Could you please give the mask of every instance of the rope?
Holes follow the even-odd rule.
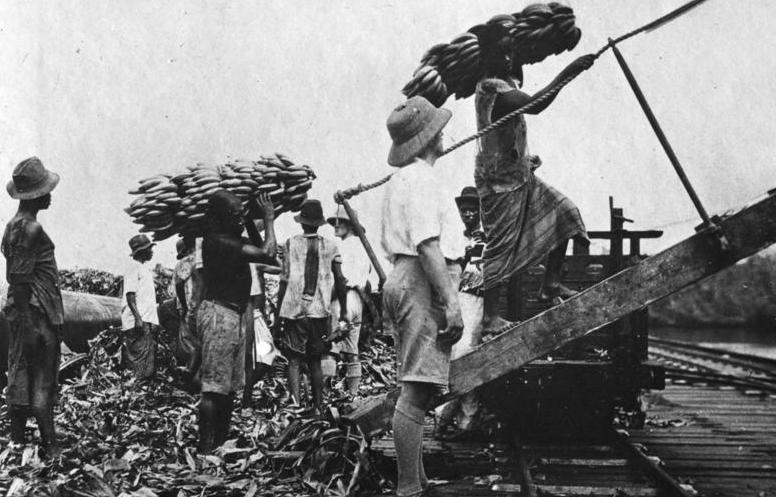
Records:
[[[470,136],[454,144],[443,151],[440,157],[448,154],[469,143],[506,125],[514,118],[531,110],[557,95],[559,91],[577,77],[581,72],[571,75],[552,86],[548,91],[540,96],[533,99],[521,107],[511,112]],[[362,184],[343,190],[338,191],[335,195],[335,200],[339,203],[378,187],[388,182],[393,174],[392,173],[375,182],[366,184]],[[637,34],[638,30],[623,36],[601,48],[594,56],[597,58],[617,42]]]

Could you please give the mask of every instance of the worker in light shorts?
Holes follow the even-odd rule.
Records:
[[[336,212],[327,218],[327,222],[334,227],[335,235],[338,239],[338,246],[342,261],[342,270],[347,286],[347,318],[350,326],[342,338],[333,342],[330,354],[325,355],[322,360],[325,380],[335,376],[335,372],[331,366],[334,355],[339,354],[345,366],[345,384],[347,392],[351,395],[357,395],[362,373],[358,347],[364,308],[368,294],[368,282],[371,266],[368,256],[354,229],[353,221],[342,206],[338,205]],[[331,312],[333,333],[337,333],[338,319],[340,312],[338,299],[333,299]]]
[[[281,270],[279,265],[256,264],[250,264],[252,280],[250,299],[245,313],[246,325],[246,380],[242,400],[242,407],[249,407],[251,402],[253,389],[256,383],[270,373],[275,358],[280,355],[270,331],[266,309],[266,287],[265,274],[279,274]],[[262,232],[263,228],[260,219],[257,223],[257,229]]]

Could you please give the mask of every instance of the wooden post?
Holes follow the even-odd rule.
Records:
[[[687,176],[654,114],[629,67],[612,39],[609,39],[610,45],[617,60],[624,74],[651,126],[681,181],[703,221],[705,226],[712,226],[712,223],[707,212],[701,202]]]

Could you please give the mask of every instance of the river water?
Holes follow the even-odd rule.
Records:
[[[749,354],[776,359],[776,330],[767,330],[748,328],[653,328],[649,331],[651,336],[668,339],[679,340],[729,351]]]

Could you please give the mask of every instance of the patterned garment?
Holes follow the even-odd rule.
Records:
[[[340,263],[341,259],[337,246],[334,241],[317,234],[297,235],[287,240],[285,244],[281,279],[287,282],[286,292],[281,304],[280,317],[287,319],[316,318],[328,318],[330,314],[331,298],[334,286],[333,263]],[[317,258],[317,277],[313,278],[306,274],[309,262],[313,263]],[[317,247],[316,251],[317,257],[307,258],[311,246]],[[315,280],[315,285],[311,288],[306,288],[306,283]]]
[[[204,300],[199,306],[197,316],[197,329],[202,339],[202,360],[200,369],[202,392],[209,392],[225,395],[242,391],[245,383],[246,342],[244,318],[242,314],[208,300]]]
[[[481,216],[488,243],[483,255],[484,262],[483,275],[485,289],[493,288],[528,266],[536,263],[553,250],[572,237],[587,241],[586,231],[577,207],[565,196],[536,177],[533,173],[527,152],[525,120],[522,115],[514,119],[512,126],[506,126],[480,139],[475,169],[475,181],[481,200]],[[515,82],[496,79],[483,79],[478,83],[475,101],[478,129],[482,129],[491,123],[491,114],[498,94],[516,90]]]
[[[31,291],[30,304],[40,308],[52,325],[62,325],[64,321],[64,314],[62,301],[59,285],[59,274],[54,252],[55,246],[44,230],[40,228],[39,236],[33,240],[29,240],[30,225],[36,222],[16,215],[7,225],[2,241],[1,250],[6,259],[6,269],[7,281],[12,285],[16,283],[29,283]],[[9,286],[6,307],[13,306],[13,287]]]
[[[156,342],[156,335],[158,331],[158,325],[147,322],[144,322],[142,327],[135,327],[124,330],[123,341],[123,351],[125,359],[129,367],[138,379],[151,378],[155,372],[157,343]]]
[[[8,336],[8,383],[6,399],[9,405],[20,407],[46,407],[50,409],[55,403],[58,383],[58,373],[60,357],[60,346],[59,327],[51,324],[44,313],[36,307],[30,307],[32,329],[26,328],[15,307],[10,307],[6,312],[9,327]],[[37,346],[32,349],[25,350],[23,338],[25,334],[34,334],[37,338]]]

